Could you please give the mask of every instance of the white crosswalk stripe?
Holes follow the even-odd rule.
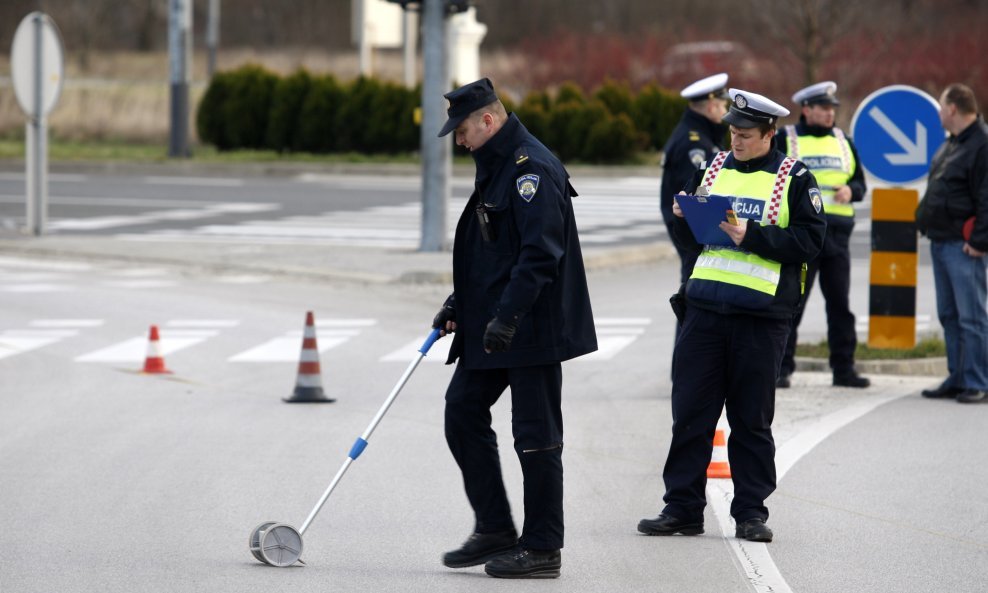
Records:
[[[228,358],[228,362],[297,362],[300,358],[303,334],[302,330],[292,331]],[[316,319],[317,350],[321,353],[341,345],[356,336],[360,335],[362,329],[376,324],[376,319]]]
[[[60,341],[65,338],[74,336],[78,334],[78,330],[68,329],[24,329],[22,330],[8,330],[0,331],[0,359],[37,349]]]
[[[126,362],[139,363],[145,359],[148,351],[148,335],[141,335],[112,345],[75,358],[76,362]],[[167,355],[200,343],[217,335],[219,331],[208,329],[169,329],[160,331],[159,347],[161,355]]]
[[[598,351],[575,359],[580,362],[607,360],[611,359],[645,333],[645,327],[651,323],[651,318],[596,318],[595,323],[598,342]],[[380,362],[409,362],[417,356],[418,349],[422,346],[423,339],[416,339],[380,358]],[[445,363],[449,354],[449,350],[452,340],[448,338],[442,338],[431,347],[424,361]]]
[[[249,242],[253,244],[301,244],[336,245],[398,249],[415,249],[420,245],[422,211],[420,201],[411,201],[399,205],[375,206],[357,210],[327,212],[320,215],[295,216],[265,220],[251,220],[236,224],[211,224],[189,229],[161,229],[139,234],[121,234],[116,237],[127,240],[166,242],[191,240],[222,243]],[[584,243],[603,245],[629,240],[658,240],[666,235],[658,204],[658,178],[639,178],[594,179],[574,183],[581,195],[574,199],[574,208],[581,239]],[[466,204],[466,198],[461,196],[452,200],[449,206],[447,220],[447,233],[451,241],[459,214]],[[308,175],[302,181],[317,182],[318,178]]]

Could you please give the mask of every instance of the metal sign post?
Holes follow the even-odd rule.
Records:
[[[170,105],[171,125],[168,157],[189,157],[190,153],[188,144],[189,120],[189,93],[192,15],[192,0],[170,0],[169,31],[170,75]]]
[[[851,127],[862,165],[870,174],[891,187],[877,188],[872,192],[872,244],[869,301],[869,347],[907,349],[914,347],[916,342],[915,322],[918,257],[915,211],[919,198],[917,189],[904,189],[900,185],[915,182],[927,175],[932,157],[944,140],[945,134],[940,121],[937,101],[919,89],[901,85],[895,85],[877,90],[865,99],[854,114]]]
[[[64,72],[63,49],[60,35],[52,20],[44,13],[32,12],[23,19],[15,32],[11,54],[11,73],[16,97],[22,109],[29,118],[26,127],[26,212],[27,227],[33,235],[43,235],[47,218],[48,173],[47,156],[47,116],[58,100],[62,87]]]

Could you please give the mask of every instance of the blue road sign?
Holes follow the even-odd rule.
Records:
[[[936,100],[921,90],[903,85],[893,85],[875,91],[862,101],[852,118],[851,131],[862,165],[873,176],[888,183],[897,184],[906,184],[922,178],[927,174],[933,155],[943,142],[946,135],[939,118],[939,104]]]

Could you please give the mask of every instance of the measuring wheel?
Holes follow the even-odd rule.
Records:
[[[253,529],[250,535],[249,542],[251,552],[256,559],[267,564],[278,567],[287,567],[299,562],[303,547],[301,534],[294,527],[274,522],[265,522]]]

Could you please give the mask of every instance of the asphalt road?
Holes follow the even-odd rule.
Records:
[[[248,241],[254,244],[328,244],[417,249],[420,239],[421,214],[419,180],[412,176],[326,175],[310,172],[284,176],[223,175],[222,170],[187,176],[171,170],[168,174],[143,175],[102,172],[52,174],[51,178],[48,233],[54,236],[84,236],[119,237],[134,241],[182,242],[187,241],[229,242]],[[668,239],[658,208],[658,176],[619,177],[590,175],[575,176],[573,182],[582,196],[574,202],[584,245],[627,246]],[[25,227],[24,175],[19,171],[0,172],[0,230]],[[870,252],[870,202],[858,206],[858,223],[852,236],[852,257],[867,260]],[[446,225],[450,236],[473,182],[469,178],[454,178]]]
[[[105,261],[0,256],[0,477],[0,592],[67,591],[503,591],[796,591],[983,591],[988,578],[988,451],[984,434],[988,407],[922,400],[916,393],[933,378],[874,377],[875,387],[864,391],[831,388],[826,374],[796,373],[794,388],[778,395],[776,434],[784,476],[769,503],[776,542],[739,547],[721,532],[715,503],[708,508],[704,537],[648,538],[635,533],[638,519],[658,513],[671,421],[668,398],[673,329],[666,302],[678,269],[673,261],[594,272],[589,280],[603,352],[564,365],[564,389],[567,538],[561,579],[550,582],[507,583],[487,578],[479,568],[452,571],[439,564],[440,553],[459,545],[473,525],[460,480],[442,436],[442,398],[451,368],[439,364],[445,345],[437,342],[306,535],[303,567],[278,569],[258,564],[248,552],[247,535],[261,521],[275,520],[300,525],[412,357],[449,286],[310,282]],[[338,402],[325,405],[287,405],[280,400],[293,390],[304,313],[317,314],[324,387]],[[520,524],[521,478],[510,448],[509,407],[503,400],[494,409],[510,496]],[[139,375],[151,323],[160,325],[169,375]],[[394,255],[368,249],[367,262]],[[821,324],[819,312],[808,316],[808,324]]]

